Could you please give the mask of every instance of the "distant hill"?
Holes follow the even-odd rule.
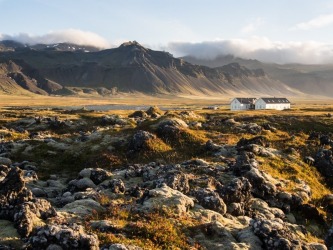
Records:
[[[232,63],[237,63],[250,69],[254,69],[261,68],[272,78],[280,81],[286,84],[290,87],[311,95],[319,95],[333,97],[333,64],[319,65],[285,64],[284,65],[278,64],[264,63],[257,60],[250,60],[244,59],[230,55],[220,56],[212,60],[199,59],[194,57],[188,56],[182,58],[191,63],[215,68]]]
[[[270,77],[263,69],[248,68],[237,63],[233,63],[219,67],[213,68],[192,64],[182,59],[174,58],[170,53],[148,49],[135,42],[127,42],[117,48],[98,51],[87,52],[87,50],[81,49],[70,50],[68,44],[52,49],[41,45],[31,46],[11,44],[7,41],[4,45],[8,50],[0,52],[0,61],[14,63],[19,68],[19,72],[5,71],[3,75],[9,76],[21,87],[38,94],[70,94],[78,88],[85,88],[86,92],[95,92],[88,89],[103,89],[103,94],[116,89],[123,92],[140,92],[148,94],[229,95],[265,95],[286,96],[302,94],[301,92],[286,85],[282,82]]]

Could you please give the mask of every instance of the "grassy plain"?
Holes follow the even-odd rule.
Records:
[[[152,96],[140,94],[121,94],[110,97],[83,96],[79,97],[71,96],[67,97],[59,96],[45,96],[30,94],[32,95],[6,95],[0,94],[0,107],[9,106],[25,106],[34,107],[38,106],[45,107],[53,107],[57,106],[61,107],[72,106],[99,105],[147,105],[151,106],[153,105],[169,107],[186,107],[195,109],[204,107],[208,105],[214,105],[218,106],[223,110],[229,110],[229,102],[234,98],[231,96],[182,96],[160,95]],[[305,112],[312,111],[333,111],[333,99],[316,97],[312,99],[308,98],[302,98],[298,97],[296,98],[289,98],[292,104],[292,109]],[[263,113],[267,113],[265,110]]]

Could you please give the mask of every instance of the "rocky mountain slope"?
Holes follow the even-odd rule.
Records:
[[[262,70],[251,70],[237,64],[216,68],[212,68],[191,64],[181,59],[175,58],[167,52],[155,51],[145,48],[136,42],[129,42],[123,44],[118,48],[86,53],[82,50],[69,51],[53,50],[39,46],[34,48],[28,47],[19,48],[12,51],[5,51],[0,53],[0,59],[7,62],[12,61],[19,65],[27,76],[35,80],[37,87],[49,93],[55,94],[64,93],[63,87],[99,88],[114,89],[126,92],[140,92],[150,94],[177,94],[214,95],[218,94],[231,95],[296,95],[301,92],[291,88],[279,81],[273,80]],[[25,85],[23,87],[36,93],[42,92]],[[12,73],[7,71],[7,75]]]
[[[261,62],[257,60],[249,60],[232,56],[233,55],[227,55],[225,56],[219,56],[212,60],[206,60],[188,56],[184,57],[183,59],[191,63],[215,68],[232,63],[237,63],[250,69],[262,68],[269,76],[286,84],[290,87],[298,90],[302,92],[314,95],[319,95],[333,97],[333,64],[320,65],[284,64],[285,65]]]

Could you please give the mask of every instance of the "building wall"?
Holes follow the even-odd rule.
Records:
[[[268,103],[264,102],[260,97],[255,103],[255,108],[256,110],[269,109],[282,110],[286,109],[290,109],[290,103]],[[241,104],[235,97],[230,104],[230,110],[234,111],[237,110],[249,110],[250,108],[250,104]]]
[[[237,99],[235,99],[231,102],[230,106],[230,110],[246,110],[250,109],[250,105],[245,104],[241,104]]]
[[[261,99],[259,99],[255,104],[255,108],[256,110],[267,109],[272,109],[279,110],[290,109],[290,103],[266,103]]]
[[[262,99],[258,99],[255,103],[255,108],[256,110],[267,109],[266,104]]]

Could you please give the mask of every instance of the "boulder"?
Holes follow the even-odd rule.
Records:
[[[28,245],[30,249],[62,249],[85,250],[99,250],[99,241],[96,235],[92,234],[89,234],[84,231],[83,227],[76,224],[70,225],[48,225],[41,227],[37,228],[33,235],[28,239]]]
[[[75,179],[69,182],[68,185],[67,190],[71,192],[82,191],[83,191],[89,188],[96,188],[96,186],[94,182],[89,178],[83,178],[81,179]]]
[[[94,211],[99,212],[104,212],[105,210],[106,209],[97,202],[97,201],[90,199],[84,199],[80,200],[76,200],[73,202],[67,204],[60,210],[75,214],[80,216],[89,215]]]
[[[25,186],[25,182],[23,176],[23,171],[18,168],[12,168],[8,173],[4,180],[0,182],[0,219],[5,219],[10,220],[14,222],[18,232],[22,237],[27,237],[32,231],[35,226],[40,223],[40,220],[45,220],[56,215],[56,213],[49,202],[45,200],[41,199],[35,198],[30,190]]]
[[[116,125],[123,126],[128,124],[128,120],[125,119],[118,115],[104,115],[103,117],[102,115],[101,121],[102,125]]]
[[[224,202],[216,192],[212,190],[208,189],[204,189],[200,188],[191,192],[191,195],[195,197],[198,201],[198,202],[202,207],[216,211],[223,215],[227,212],[227,208]]]
[[[162,120],[157,126],[157,134],[162,138],[171,140],[178,139],[179,139],[180,135],[188,126],[184,121],[178,118],[169,118]]]
[[[13,163],[12,162],[9,158],[4,157],[0,157],[0,165],[4,165],[9,166]]]
[[[250,200],[252,196],[251,192],[252,188],[252,186],[248,180],[248,179],[241,177],[240,178],[236,178],[231,181],[227,186],[224,186],[218,190],[219,195],[222,197],[223,201],[227,203],[227,204],[232,203],[246,203]]]
[[[118,225],[109,220],[95,220],[89,222],[92,229],[97,230],[101,232],[109,232],[114,234],[116,233],[120,233],[122,232],[122,228]]]
[[[149,108],[146,112],[146,114],[153,118],[157,118],[161,116],[161,114],[162,116],[164,112],[156,106],[153,106]]]
[[[233,250],[244,249],[262,249],[260,248],[253,248],[257,245],[249,246],[247,243],[241,242],[235,238],[231,230],[225,227],[225,225],[218,221],[213,221],[213,222],[201,224],[192,228],[190,233],[193,235],[193,239],[199,243],[205,249]],[[255,240],[252,241],[255,242]]]
[[[308,244],[301,240],[300,236],[305,237],[306,231],[304,227],[298,226],[294,226],[288,223],[282,221],[281,219],[276,218],[271,220],[263,219],[253,219],[251,222],[251,226],[253,231],[255,235],[259,237],[262,242],[265,250],[266,249],[307,249]]]
[[[251,170],[250,170],[244,174],[244,177],[246,177],[252,185],[252,192],[254,196],[261,198],[265,200],[270,198],[276,194],[276,187],[271,181],[267,179],[263,172],[259,170],[256,168],[251,168]]]
[[[188,210],[194,206],[194,202],[193,199],[185,195],[180,192],[169,187],[165,183],[161,187],[153,189],[148,191],[146,195],[143,196],[142,201],[142,205],[139,209],[145,212],[151,212],[155,210],[155,209],[159,209],[164,208],[169,209],[178,215],[185,214]]]
[[[333,161],[332,150],[322,149],[318,151],[315,157],[315,162],[314,164],[315,166],[324,177],[329,178],[333,178]]]
[[[126,245],[118,243],[116,244],[112,244],[106,247],[104,247],[100,250],[142,250],[142,248],[137,246],[130,245]]]
[[[188,175],[180,171],[176,171],[176,172],[167,173],[163,179],[163,182],[167,184],[168,186],[185,194],[189,192],[190,188]]]
[[[332,141],[329,135],[321,135],[319,139],[320,141],[320,145],[322,146],[326,145],[330,145],[332,142]]]
[[[281,209],[277,208],[269,207],[269,205],[264,201],[258,198],[253,198],[249,203],[250,210],[255,214],[257,218],[261,218],[270,220],[276,218],[284,219],[285,218],[285,214],[284,213]]]
[[[135,151],[141,151],[139,150],[144,149],[147,147],[147,143],[148,141],[156,138],[156,136],[150,132],[139,130],[133,136],[129,144],[129,149]]]
[[[263,128],[259,125],[255,123],[243,123],[245,124],[240,124],[237,126],[238,130],[242,131],[240,132],[245,132],[253,135],[257,135],[257,134],[261,133],[262,129]]]
[[[252,186],[249,181],[245,178],[241,177],[242,178],[236,178],[231,181],[227,186],[220,187],[218,188],[218,192],[220,196],[227,205],[227,212],[235,216],[245,215],[244,214],[246,209],[247,211],[248,207],[248,203],[252,196],[251,194]]]
[[[223,148],[221,147],[223,146],[213,143],[213,142],[212,140],[209,140],[207,141],[205,146],[208,151],[218,151]]]
[[[269,142],[267,138],[263,136],[258,136],[248,139],[242,138],[238,141],[237,146],[239,148],[253,144],[259,145],[260,146],[267,147],[269,146]]]
[[[181,119],[177,118],[167,118],[165,119],[160,122],[159,121],[158,127],[159,129],[163,129],[163,127],[168,126],[176,127],[177,128],[188,128],[188,126],[186,122]]]
[[[79,174],[79,178],[88,178],[92,180],[94,184],[98,185],[99,184],[108,179],[112,176],[112,173],[108,171],[101,168],[86,168],[82,170],[81,170]]]
[[[110,189],[110,190],[112,193],[121,194],[125,192],[125,186],[124,182],[120,179],[113,179],[102,183],[101,186],[105,189]]]
[[[247,244],[249,250],[258,250],[262,249],[262,245],[263,245],[260,239],[254,233],[249,226],[237,232],[237,238],[239,242],[246,243],[246,246]]]
[[[262,125],[263,129],[268,130],[270,130],[272,132],[276,132],[277,129],[268,123],[266,123]]]

